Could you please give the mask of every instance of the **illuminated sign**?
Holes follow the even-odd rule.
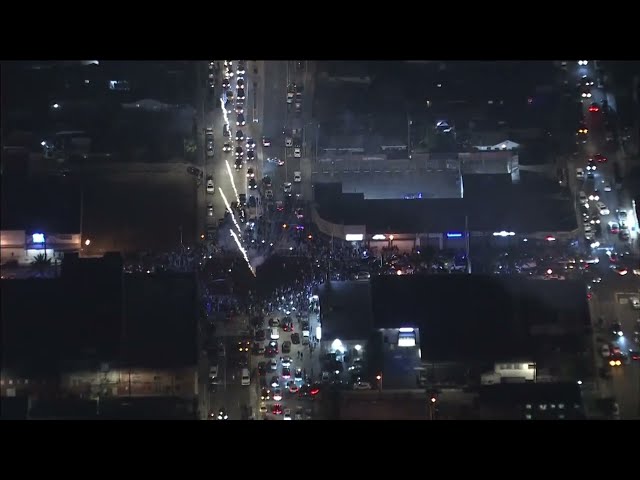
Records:
[[[375,234],[377,235],[373,235],[372,238],[374,240],[385,240],[386,238],[387,237],[383,234]]]
[[[499,237],[503,237],[514,236],[515,234],[515,232],[500,231],[501,232],[495,232],[494,231],[493,236]]]
[[[45,243],[45,235],[42,233],[36,233],[32,234],[32,242],[35,244],[41,244]]]
[[[362,241],[364,237],[364,235],[362,234],[346,234],[345,239],[347,241]]]
[[[463,233],[459,232],[450,232],[446,233],[446,235],[447,238],[461,238],[465,235]]]

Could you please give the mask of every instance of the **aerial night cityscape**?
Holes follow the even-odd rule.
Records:
[[[401,60],[2,61],[1,70],[1,311],[2,323],[1,418],[21,420],[617,420],[640,420],[640,61],[574,60],[483,61]]]

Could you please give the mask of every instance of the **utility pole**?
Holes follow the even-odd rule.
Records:
[[[409,116],[409,114],[407,114],[407,150],[409,161],[412,157],[411,152],[411,129],[412,121]]]

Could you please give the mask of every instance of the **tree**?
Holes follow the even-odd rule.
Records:
[[[45,272],[51,265],[51,258],[47,258],[44,254],[39,254],[32,260],[31,265],[38,274],[41,277]]]

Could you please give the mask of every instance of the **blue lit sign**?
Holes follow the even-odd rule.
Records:
[[[465,235],[463,233],[459,232],[450,232],[446,233],[446,235],[447,238],[461,238]]]
[[[41,244],[45,243],[45,235],[42,233],[36,233],[32,234],[32,242],[35,244]]]

